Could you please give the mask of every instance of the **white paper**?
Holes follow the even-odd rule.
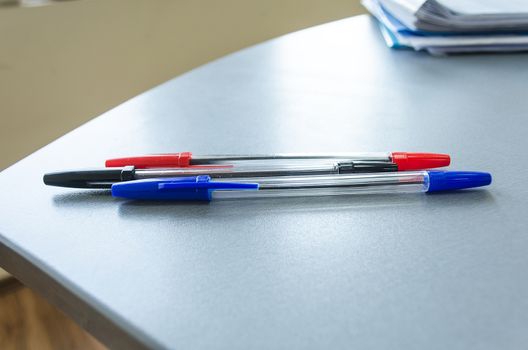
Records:
[[[509,13],[511,14],[528,13],[528,0],[436,0],[441,4],[453,11],[469,15],[490,14],[502,14]]]

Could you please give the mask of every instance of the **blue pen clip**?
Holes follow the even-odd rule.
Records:
[[[111,189],[113,197],[121,197],[131,199],[154,200],[191,200],[211,201],[213,190],[258,190],[259,185],[255,183],[217,182],[212,182],[210,176],[206,175],[175,178],[162,178],[139,180],[120,182],[112,185]]]

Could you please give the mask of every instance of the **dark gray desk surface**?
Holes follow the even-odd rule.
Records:
[[[528,214],[526,189],[528,112],[528,55],[483,55],[436,58],[425,54],[387,49],[372,21],[364,16],[305,30],[247,49],[178,77],[125,103],[63,137],[4,171],[0,176],[0,264],[60,307],[108,344],[121,348],[150,347],[186,349],[311,348],[352,349],[522,349],[528,345]],[[438,195],[383,196],[307,199],[230,201],[188,205],[124,202],[100,193],[45,187],[40,178],[45,171],[101,165],[106,157],[187,150],[199,153],[407,150],[445,151],[453,155],[453,168],[492,171],[495,183],[488,189]]]

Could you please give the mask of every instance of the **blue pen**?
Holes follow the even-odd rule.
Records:
[[[318,176],[284,176],[260,178],[218,179],[211,180],[211,176],[203,175],[190,177],[149,179],[123,182],[112,184],[112,196],[131,199],[146,200],[183,200],[206,201],[219,198],[244,198],[343,195],[375,193],[404,193],[450,191],[485,186],[491,184],[492,178],[489,173],[481,172],[457,171],[413,171],[409,172],[376,173]]]

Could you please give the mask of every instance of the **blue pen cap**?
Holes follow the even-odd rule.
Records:
[[[490,173],[469,171],[427,171],[429,175],[429,187],[427,191],[428,192],[446,191],[463,189],[486,186],[492,183],[492,177]]]
[[[113,184],[111,188],[113,197],[119,197],[131,199],[152,200],[178,200],[207,201],[211,200],[212,191],[217,190],[258,190],[258,184],[254,183],[213,182],[208,174],[198,176],[174,178],[162,178],[128,181]]]

